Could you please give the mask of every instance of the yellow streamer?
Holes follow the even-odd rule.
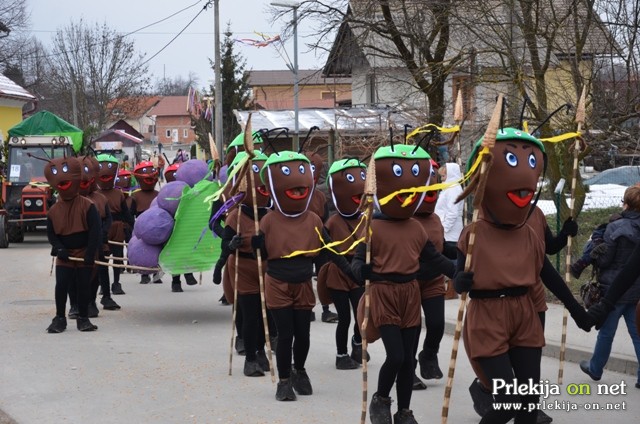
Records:
[[[579,132],[570,132],[568,133],[567,133],[552,137],[548,138],[544,138],[538,139],[541,141],[551,143],[555,143],[564,141],[569,139],[581,137],[581,133]]]
[[[436,130],[442,133],[451,133],[460,131],[460,127],[457,125],[448,128],[446,127],[440,127],[434,124],[430,123],[415,129],[407,135],[406,139],[408,140],[416,135],[421,133],[430,132]]]
[[[227,187],[233,180],[233,178],[245,165],[249,160],[248,156],[241,159],[238,163],[228,175],[227,180],[223,186],[211,195],[206,197],[203,201],[206,203],[212,203],[219,199],[219,198]]]

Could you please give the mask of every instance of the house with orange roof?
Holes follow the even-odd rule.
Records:
[[[155,122],[150,116],[149,111],[157,105],[161,100],[162,96],[142,96],[138,97],[117,98],[110,102],[108,107],[112,120],[106,124],[106,128],[110,128],[119,121],[122,120],[128,124],[140,134],[147,141],[155,142]]]
[[[191,126],[191,117],[187,110],[188,96],[165,96],[148,112],[148,116],[155,122],[156,142],[168,146],[175,144],[190,144],[196,141],[196,135]]]

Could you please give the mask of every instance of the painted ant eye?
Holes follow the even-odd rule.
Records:
[[[411,171],[414,176],[418,176],[420,172],[420,167],[418,163],[417,163],[412,166]]]
[[[355,181],[355,177],[352,174],[348,173],[345,175],[345,179],[346,178],[348,182],[353,183]]]
[[[147,173],[147,168],[145,167],[142,168],[142,173]]]
[[[393,164],[392,166],[392,170],[395,176],[399,177],[402,176],[403,172],[402,168],[401,166],[397,164]]]
[[[516,155],[510,152],[507,152],[505,155],[506,160],[509,166],[514,167],[518,165],[518,160]]]
[[[310,166],[312,173],[315,173],[315,165],[311,164]]]
[[[87,166],[85,164],[84,168],[84,172],[88,174],[89,172],[89,170]]]
[[[62,167],[62,171],[65,173],[69,172],[68,171],[68,167],[67,163],[64,163]]]
[[[114,166],[113,165],[110,161],[107,166],[108,166],[109,170],[110,169]]]
[[[531,168],[535,168],[537,163],[537,160],[534,154],[532,154],[534,153],[530,154],[528,159],[529,165]]]
[[[58,171],[55,167],[51,167],[51,171],[53,175],[57,175]]]
[[[299,165],[299,172],[302,174],[306,173],[305,172],[305,168],[303,164]]]
[[[361,171],[360,174],[362,180],[365,180],[366,178],[366,173],[363,171]]]
[[[102,169],[103,165],[102,163],[99,163],[99,169]]]
[[[257,164],[253,163],[255,164],[252,164],[252,169],[254,173],[258,173],[260,170]]]
[[[291,173],[291,171],[289,167],[285,165],[282,165],[281,167],[281,171],[284,175],[289,176]]]

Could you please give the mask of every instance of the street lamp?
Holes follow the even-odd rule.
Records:
[[[294,77],[294,132],[293,137],[292,150],[297,152],[299,148],[299,86],[298,63],[298,47],[297,24],[297,13],[300,3],[280,2],[271,2],[270,5],[277,7],[291,8],[293,11],[293,26],[294,48],[294,57],[293,70],[290,65],[286,65],[292,70]]]

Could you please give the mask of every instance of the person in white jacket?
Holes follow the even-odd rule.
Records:
[[[456,247],[458,239],[463,228],[463,202],[456,203],[456,200],[463,190],[460,184],[444,189],[439,195],[434,212],[438,215],[441,220],[444,230],[444,238],[445,242],[443,254],[451,259],[455,259],[457,255]],[[461,171],[459,165],[455,163],[446,163],[445,166],[440,167],[439,172],[444,182],[449,183],[461,179]]]

